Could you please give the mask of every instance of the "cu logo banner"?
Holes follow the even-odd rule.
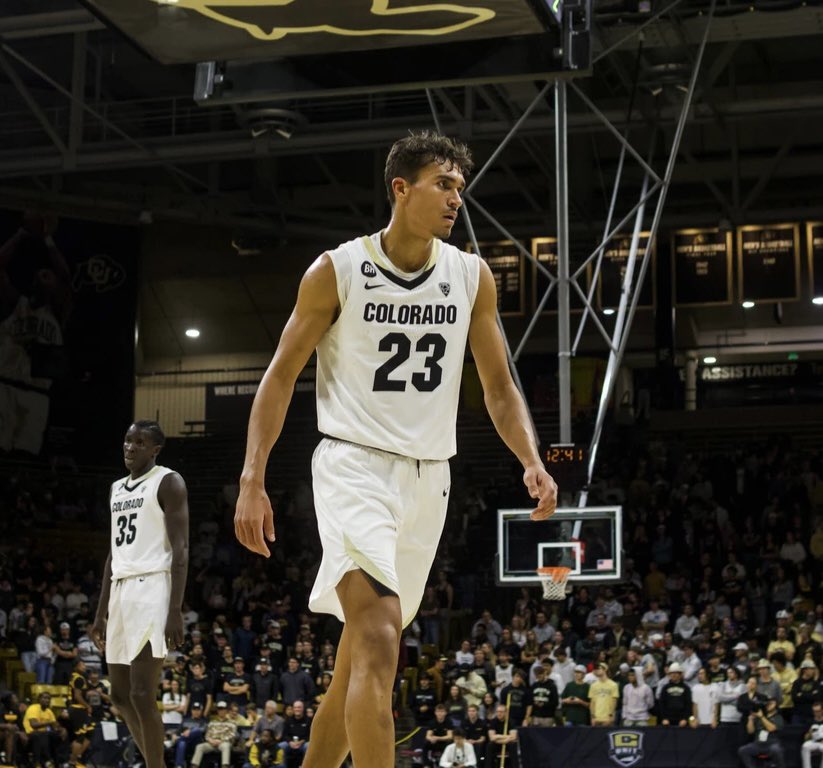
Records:
[[[639,762],[643,757],[643,734],[635,731],[617,731],[608,733],[609,739],[609,757],[616,763],[624,768],[628,768]]]

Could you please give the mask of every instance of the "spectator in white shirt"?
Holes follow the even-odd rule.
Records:
[[[468,639],[464,639],[459,650],[455,654],[455,660],[458,666],[465,664],[472,664],[474,660],[474,654],[472,650],[470,641]]]
[[[746,692],[746,685],[735,666],[730,666],[726,671],[726,680],[718,685],[717,690],[718,699],[720,706],[719,722],[723,724],[737,723],[741,721],[742,715],[737,706],[737,702],[740,696]]]
[[[622,702],[622,723],[624,727],[648,726],[650,712],[654,705],[654,695],[649,685],[638,679],[637,670],[631,667],[627,672],[628,682],[623,689]]]
[[[694,609],[692,604],[686,604],[683,609],[683,613],[676,621],[674,629],[674,634],[678,635],[685,640],[690,639],[694,634],[699,624],[699,620],[694,614]]]
[[[652,599],[649,604],[649,610],[644,613],[641,618],[641,624],[646,631],[664,631],[669,620],[668,613],[659,607],[659,601]]]
[[[692,688],[698,683],[698,673],[702,666],[702,662],[695,652],[693,642],[684,643],[683,650],[684,654],[681,663],[683,670],[683,681]]]
[[[558,690],[562,692],[566,685],[574,680],[574,671],[575,663],[572,659],[568,657],[565,647],[560,646],[554,650],[554,664],[551,676],[558,675],[562,681],[562,686],[558,684]]]
[[[453,735],[454,742],[448,745],[440,759],[439,764],[440,768],[472,768],[477,766],[477,760],[473,745],[466,741],[464,731],[459,728],[454,728]]]
[[[715,728],[718,722],[717,716],[718,708],[718,696],[715,686],[708,682],[708,676],[705,668],[700,667],[697,674],[697,682],[692,687],[693,719],[690,719],[690,724],[694,727],[705,725]]]

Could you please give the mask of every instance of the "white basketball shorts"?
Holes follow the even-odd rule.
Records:
[[[346,621],[335,588],[346,573],[359,568],[399,596],[404,627],[412,621],[417,612],[445,523],[450,483],[449,461],[421,461],[343,441],[324,438],[316,448],[312,461],[314,500],[323,554],[322,560],[309,602],[312,611],[332,614]]]
[[[167,653],[165,630],[168,614],[171,584],[170,572],[158,572],[149,574],[113,580],[110,594],[105,649],[106,661],[110,664],[131,664],[147,642],[151,644],[151,655],[155,658],[164,658]]]

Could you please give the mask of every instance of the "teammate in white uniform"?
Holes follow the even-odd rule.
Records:
[[[124,462],[130,474],[112,483],[110,495],[111,523],[111,549],[105,565],[101,593],[91,635],[98,647],[105,652],[110,676],[112,702],[118,708],[149,768],[161,768],[164,764],[164,727],[156,703],[157,684],[167,651],[183,643],[182,602],[185,588],[188,560],[188,509],[186,485],[178,473],[156,464],[156,459],[166,440],[158,424],[152,421],[137,421],[129,427],[124,440]]]
[[[393,213],[386,230],[322,254],[304,275],[294,309],[253,403],[235,521],[236,537],[250,550],[269,557],[266,541],[274,541],[273,511],[264,487],[265,465],[281,430],[297,377],[316,348],[318,357],[317,400],[319,429],[325,434],[313,457],[314,496],[324,556],[310,600],[312,609],[331,612],[345,621],[332,685],[316,715],[303,768],[327,768],[340,765],[350,750],[357,768],[385,768],[394,762],[394,733],[391,700],[401,628],[416,614],[444,523],[450,482],[447,459],[455,453],[455,421],[466,339],[470,344],[494,426],[524,467],[524,483],[537,504],[533,519],[545,519],[555,511],[557,488],[542,464],[526,407],[512,379],[496,317],[496,290],[491,271],[480,259],[441,242],[451,234],[472,160],[467,147],[436,134],[422,133],[397,141],[389,154],[384,175]]]

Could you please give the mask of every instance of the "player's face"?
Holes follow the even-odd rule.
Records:
[[[449,237],[456,221],[459,209],[462,205],[461,194],[465,186],[465,180],[459,169],[448,163],[431,163],[420,170],[414,183],[405,183],[404,212],[408,225],[415,233],[427,238],[434,237],[445,239]]]
[[[152,467],[160,449],[154,442],[150,433],[132,424],[125,436],[123,447],[125,467],[130,470],[132,477],[138,477]]]

